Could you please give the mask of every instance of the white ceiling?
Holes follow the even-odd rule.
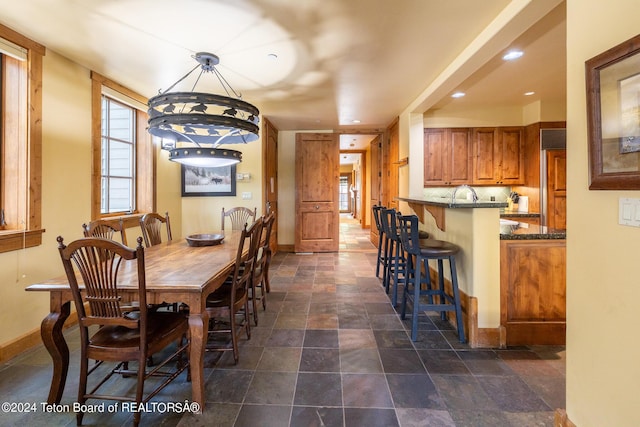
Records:
[[[0,22],[91,70],[96,71],[149,98],[167,88],[196,64],[191,55],[204,50],[220,56],[219,69],[234,89],[238,91],[280,130],[372,130],[385,128],[408,107],[422,112],[430,108],[451,110],[493,106],[520,107],[536,100],[565,99],[565,30],[564,5],[561,0],[241,0],[230,1],[214,0],[0,0]],[[498,58],[513,45],[525,49],[525,56],[515,63],[506,64]],[[205,75],[198,84],[198,90],[219,93],[221,89],[212,75]],[[449,95],[458,88],[468,93],[466,97],[453,101]],[[357,143],[367,145],[371,138],[358,135]],[[536,91],[532,97],[522,97],[523,91]]]

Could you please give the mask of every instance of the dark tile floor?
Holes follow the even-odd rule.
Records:
[[[521,347],[502,350],[482,349],[474,350],[458,342],[454,330],[435,315],[426,315],[421,318],[419,341],[411,342],[407,333],[408,323],[400,320],[375,274],[375,251],[368,239],[368,233],[347,217],[341,222],[341,249],[339,253],[304,255],[278,253],[271,263],[271,292],[268,296],[266,312],[260,311],[259,325],[252,328],[251,340],[242,340],[240,362],[234,366],[230,352],[220,356],[208,352],[205,367],[207,406],[202,415],[185,414],[159,406],[142,415],[142,425],[167,426],[406,426],[553,426],[553,410],[565,407],[565,364],[563,347]],[[0,425],[51,426],[75,425],[74,413],[47,411],[41,402],[46,399],[51,372],[49,355],[40,346],[0,366],[0,401],[35,404],[35,412],[12,413],[0,412]],[[70,371],[62,401],[62,405],[73,405],[77,388],[78,333],[74,327],[66,332],[72,350]],[[190,386],[184,374],[154,399],[158,402],[183,402],[190,398]],[[85,414],[85,425],[114,426],[131,424],[131,412]]]

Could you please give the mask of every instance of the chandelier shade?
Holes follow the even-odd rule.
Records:
[[[242,153],[238,151],[218,148],[190,147],[182,147],[169,150],[169,160],[189,166],[198,167],[220,167],[232,165],[241,162],[242,158]]]
[[[247,143],[257,140],[259,131],[258,122],[259,110],[251,104],[242,100],[220,95],[194,92],[176,92],[161,94],[149,99],[149,132],[153,135],[178,142],[189,142],[199,144],[230,144]]]
[[[234,90],[215,67],[219,62],[218,56],[205,52],[199,52],[193,58],[199,63],[168,89],[149,99],[148,104],[148,132],[153,135],[162,138],[162,148],[170,151],[169,159],[186,165],[202,167],[215,167],[231,165],[241,161],[243,155],[238,151],[218,148],[223,144],[237,144],[253,142],[259,138],[259,110],[253,105],[241,99],[241,95]],[[196,85],[204,73],[214,73],[227,95],[221,95],[194,91]],[[191,92],[178,91],[170,92],[176,85],[184,80],[198,68],[202,68]]]

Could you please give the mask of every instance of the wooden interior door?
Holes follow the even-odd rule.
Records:
[[[298,133],[296,137],[296,210],[295,233],[295,252],[337,252],[339,248],[339,142],[338,134],[323,133]]]
[[[381,137],[380,135],[371,142],[370,145],[371,169],[370,175],[371,179],[371,188],[370,205],[372,209],[375,204],[376,205],[381,203],[380,195],[381,183],[382,179],[381,174]],[[372,213],[371,214],[370,241],[377,247],[379,239],[378,231]]]
[[[566,229],[566,150],[547,150],[547,157],[547,226],[551,228],[560,229]]]
[[[277,157],[278,135],[278,130],[274,127],[270,121],[265,118],[263,128],[263,200],[263,213],[266,213],[268,205],[273,212],[275,212],[276,218],[273,224],[270,241],[270,246],[273,253],[277,252],[278,230],[278,207],[277,203],[278,197],[278,161]]]
[[[388,141],[387,174],[387,180],[385,184],[384,201],[388,208],[392,208],[399,209],[399,204],[397,200],[399,196],[399,122],[397,119],[388,127],[388,133],[389,137]]]

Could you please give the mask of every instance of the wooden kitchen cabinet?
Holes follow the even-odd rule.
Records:
[[[468,184],[472,181],[471,158],[470,128],[435,128],[424,130],[424,186],[442,186]]]
[[[505,328],[507,345],[565,345],[566,325],[566,240],[550,240],[501,240],[500,259],[500,276],[501,326]]]
[[[495,128],[474,128],[472,142],[472,157],[473,185],[519,185],[524,183],[524,164],[523,127],[497,127]]]

